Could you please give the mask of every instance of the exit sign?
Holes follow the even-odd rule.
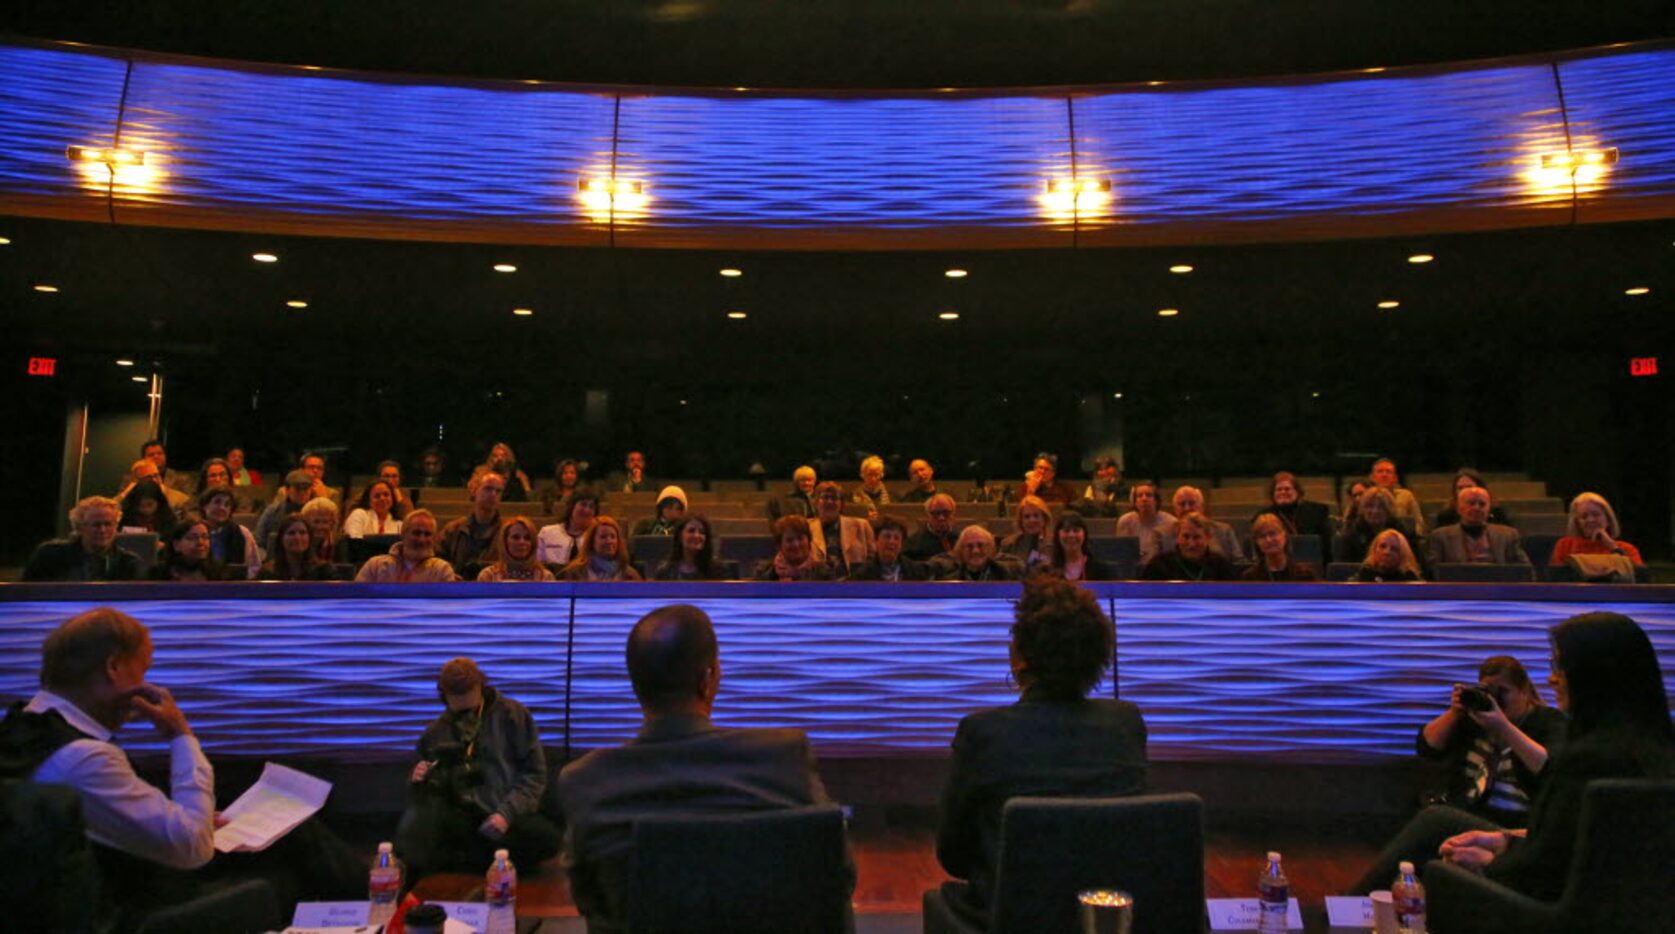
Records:
[[[1630,370],[1631,376],[1639,377],[1648,376],[1654,376],[1658,374],[1658,357],[1647,357],[1645,358],[1630,358]]]
[[[40,357],[29,357],[27,365],[27,374],[33,376],[55,376],[57,362],[56,358]]]

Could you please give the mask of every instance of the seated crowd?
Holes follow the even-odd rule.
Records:
[[[593,750],[564,765],[556,778],[556,808],[542,805],[550,775],[538,725],[528,709],[496,689],[474,661],[458,657],[443,665],[435,685],[442,712],[420,735],[393,848],[410,869],[408,882],[441,871],[480,872],[500,847],[528,871],[558,853],[577,907],[594,933],[625,930],[632,919],[636,821],[663,815],[745,814],[831,804],[809,738],[797,728],[722,728],[711,721],[723,683],[719,647],[711,619],[696,606],[662,606],[640,619],[626,639],[626,675],[644,715],[638,735],[621,746]],[[44,641],[39,693],[11,707],[0,727],[0,788],[14,794],[23,782],[66,786],[79,794],[87,838],[104,885],[65,911],[101,914],[99,929],[131,930],[158,909],[242,876],[269,882],[283,905],[299,899],[350,899],[365,891],[365,862],[316,817],[262,853],[217,853],[214,770],[169,690],[145,681],[154,649],[146,626],[116,610],[99,607],[68,619]],[[1632,619],[1613,613],[1586,613],[1552,627],[1550,681],[1558,710],[1550,709],[1518,660],[1500,655],[1483,662],[1475,684],[1455,684],[1447,708],[1416,731],[1419,755],[1447,763],[1443,789],[1387,847],[1353,891],[1387,888],[1399,862],[1440,859],[1542,901],[1560,898],[1581,836],[1584,789],[1597,778],[1675,779],[1675,736],[1657,656],[1645,632]],[[953,878],[936,895],[949,910],[982,929],[994,900],[1004,838],[1003,811],[1013,797],[1119,797],[1145,793],[1148,785],[1147,729],[1142,710],[1131,702],[1092,696],[1113,661],[1114,626],[1090,590],[1040,576],[1025,583],[1015,608],[1007,656],[1017,702],[965,715],[953,736],[950,767],[942,792],[935,856]],[[167,792],[140,779],[112,734],[135,719],[148,722],[167,743],[173,783]],[[847,849],[831,862],[843,905],[856,882],[854,862]],[[981,540],[965,571],[979,574],[994,545]],[[1459,918],[1432,916],[1439,930],[1463,929]],[[1182,520],[1208,541],[1207,521]]]
[[[711,520],[689,509],[688,493],[673,484],[659,489],[652,514],[628,527],[606,512],[604,486],[622,493],[655,490],[641,453],[631,451],[623,472],[597,487],[582,482],[583,464],[560,460],[552,487],[537,492],[505,444],[496,444],[464,485],[470,511],[443,523],[416,502],[441,479],[441,455],[427,453],[421,486],[404,488],[400,463],[386,460],[346,509],[343,491],[325,484],[325,458],[305,453],[270,500],[255,502],[259,476],[246,469],[240,449],[206,462],[195,478],[167,468],[163,445],[151,441],[117,497],[87,496],[71,512],[72,536],[40,545],[25,568],[26,581],[133,580],[143,575],[167,581],[278,580],[440,581],[805,580],[1010,580],[1046,574],[1071,580],[1219,581],[1313,581],[1335,563],[1355,582],[1434,580],[1443,566],[1500,565],[1534,569],[1519,532],[1474,470],[1459,471],[1451,498],[1429,529],[1416,496],[1400,485],[1395,463],[1382,458],[1352,486],[1341,516],[1323,502],[1308,500],[1300,478],[1282,470],[1268,483],[1267,502],[1250,520],[1248,545],[1231,524],[1212,517],[1204,491],[1182,484],[1167,499],[1153,482],[1125,483],[1115,462],[1103,457],[1081,495],[1057,475],[1055,458],[1042,453],[1019,485],[999,492],[1000,512],[1013,500],[1012,531],[997,539],[977,523],[960,525],[956,497],[938,488],[929,462],[912,461],[912,485],[897,496],[883,484],[883,460],[868,456],[851,491],[800,466],[787,493],[766,503],[774,554],[743,568],[723,559]],[[1622,540],[1616,514],[1604,497],[1586,491],[1572,500],[1565,535],[1556,540],[1547,563],[1575,579],[1632,581],[1643,561],[1636,547]],[[118,531],[156,534],[157,560],[142,560],[114,543]],[[884,506],[922,502],[923,518],[914,530]],[[1113,539],[1132,539],[1132,560],[1117,561],[1102,546]],[[506,504],[543,502],[552,521],[538,521]],[[649,536],[668,540],[659,553],[634,555]],[[1309,537],[1308,559],[1299,559],[1294,545]]]

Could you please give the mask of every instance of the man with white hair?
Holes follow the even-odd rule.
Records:
[[[802,465],[793,472],[793,488],[783,497],[769,502],[769,518],[773,520],[790,515],[800,516],[806,519],[813,519],[817,516],[813,495],[818,479],[815,468],[809,465]]]
[[[928,561],[951,552],[958,537],[955,527],[956,504],[954,498],[946,494],[937,494],[925,501],[926,518],[918,531],[908,538],[903,548],[904,556],[915,561]]]
[[[100,496],[83,498],[69,514],[74,531],[70,538],[45,542],[36,548],[29,559],[23,575],[24,581],[120,581],[135,580],[141,577],[140,558],[132,552],[115,545],[120,509],[118,500]]]
[[[1431,566],[1446,563],[1531,564],[1531,560],[1522,545],[1518,531],[1512,527],[1488,521],[1492,501],[1490,493],[1485,488],[1473,486],[1461,490],[1456,497],[1460,518],[1459,523],[1435,529],[1426,539]]]
[[[997,554],[997,546],[993,534],[980,525],[970,525],[961,532],[952,552],[956,562],[939,576],[939,580],[970,581],[1009,581],[1021,579],[1025,569],[1023,563],[1010,556]]]

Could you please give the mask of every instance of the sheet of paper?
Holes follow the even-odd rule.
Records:
[[[1211,929],[1215,931],[1256,931],[1260,910],[1260,901],[1255,898],[1236,899],[1212,898],[1206,900]],[[1292,897],[1288,901],[1287,930],[1303,930],[1298,899]]]
[[[293,927],[308,928],[360,927],[367,924],[370,907],[369,901],[338,901],[334,902],[298,902],[291,923]]]
[[[215,832],[216,850],[223,852],[260,852],[321,809],[332,787],[330,783],[269,761],[258,781],[221,814],[229,822]]]
[[[1325,896],[1325,902],[1331,927],[1348,927],[1373,928],[1374,924],[1371,899],[1364,896]]]
[[[459,929],[459,934],[478,934],[486,929],[488,906],[485,902],[459,902],[437,901],[428,903],[441,906],[448,915],[449,921],[447,928],[448,934],[454,934],[456,924]]]

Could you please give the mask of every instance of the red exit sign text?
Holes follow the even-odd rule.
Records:
[[[1631,376],[1639,377],[1648,376],[1654,376],[1658,374],[1658,357],[1647,357],[1645,358],[1630,358],[1630,370]]]
[[[57,362],[56,358],[38,357],[29,357],[27,365],[27,374],[33,376],[55,376]]]

